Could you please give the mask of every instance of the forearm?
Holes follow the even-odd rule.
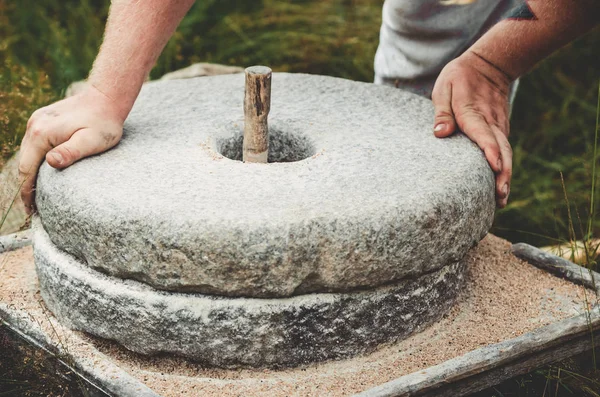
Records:
[[[523,1],[522,5],[510,13],[509,17],[501,21],[482,36],[469,50],[505,73],[509,79],[514,80],[528,71],[537,63],[556,50],[592,28],[599,23],[598,16],[600,12],[600,0],[531,0]]]
[[[195,0],[113,0],[111,6],[102,46],[96,59],[88,80],[93,86],[117,104],[120,117],[124,120],[131,109],[144,81],[155,63],[158,57],[179,23]]]

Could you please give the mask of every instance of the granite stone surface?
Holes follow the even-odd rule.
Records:
[[[250,297],[282,297],[315,292],[340,292],[376,287],[440,270],[459,261],[489,230],[494,216],[494,176],[478,147],[461,134],[443,140],[433,137],[433,106],[429,100],[392,88],[322,76],[274,73],[272,81],[272,101],[270,117],[270,164],[245,164],[240,161],[243,112],[244,78],[243,74],[147,83],[126,122],[123,140],[111,151],[84,160],[60,172],[44,164],[38,176],[36,202],[44,227],[54,244],[86,265],[110,276],[141,281],[161,290]]]
[[[277,367],[296,366],[320,361],[354,356],[371,351],[384,343],[398,340],[436,320],[450,308],[459,290],[463,287],[465,266],[459,262],[413,279],[406,279],[392,285],[362,292],[311,294],[286,298],[269,299],[220,297],[197,294],[159,291],[139,282],[114,278],[93,270],[55,248],[39,222],[35,221],[34,256],[42,296],[47,306],[62,323],[72,328],[117,341],[132,350],[144,354],[170,353],[184,356],[211,366],[231,367],[258,366]]]

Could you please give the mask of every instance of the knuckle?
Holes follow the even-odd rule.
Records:
[[[509,120],[508,116],[508,112],[501,111],[503,112],[497,113],[497,123],[501,126],[505,127],[509,125],[508,119]]]
[[[488,123],[491,124],[498,126],[500,129],[499,116],[498,112],[493,108],[488,108],[483,111],[483,112]]]
[[[501,192],[505,185],[508,185],[509,190],[510,188],[510,183],[512,175],[512,172],[510,168],[506,169],[503,169],[501,173],[498,175],[497,182],[496,190],[500,192]]]
[[[27,176],[28,175],[30,171],[29,167],[22,163],[20,163],[18,167],[19,174],[23,176]]]
[[[30,129],[30,136],[35,139],[39,139],[45,137],[45,130],[39,126],[37,125],[32,125]]]
[[[31,188],[30,184],[26,183],[21,187],[21,188],[20,192],[22,197],[29,197],[31,193]]]
[[[495,119],[491,119],[486,117],[487,122],[494,131],[495,132],[499,133],[504,137],[506,137],[505,129],[505,125],[497,120]]]
[[[499,147],[497,143],[491,142],[486,142],[481,145],[482,150],[483,149],[485,153],[494,158],[500,158],[501,156],[501,152]]]
[[[497,189],[500,189],[504,187],[504,185],[509,184],[511,180],[512,176],[512,171],[510,167],[504,167],[502,171],[498,176],[497,183]]]

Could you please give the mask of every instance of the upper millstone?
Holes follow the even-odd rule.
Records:
[[[116,277],[136,279],[159,289],[235,296],[278,297],[311,292],[344,291],[377,286],[429,273],[456,262],[490,229],[494,211],[494,177],[480,150],[462,134],[439,140],[432,135],[433,107],[430,101],[396,89],[329,77],[275,73],[273,77],[270,128],[270,164],[245,164],[237,160],[241,155],[244,75],[233,75],[146,84],[126,122],[122,142],[107,153],[80,161],[62,172],[43,164],[38,177],[36,202],[43,226],[55,246],[94,269]]]

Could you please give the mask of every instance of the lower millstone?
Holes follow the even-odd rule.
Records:
[[[464,281],[465,264],[456,263],[417,278],[404,280],[394,285],[350,293],[311,294],[279,299],[229,298],[197,294],[173,293],[159,291],[139,282],[110,277],[89,268],[56,248],[38,222],[35,227],[34,254],[42,296],[47,306],[59,320],[74,329],[85,331],[100,337],[115,340],[131,350],[144,354],[170,353],[180,355],[211,366],[228,367],[272,367],[295,366],[333,359],[346,358],[372,351],[382,344],[400,340],[437,319],[451,307]]]

